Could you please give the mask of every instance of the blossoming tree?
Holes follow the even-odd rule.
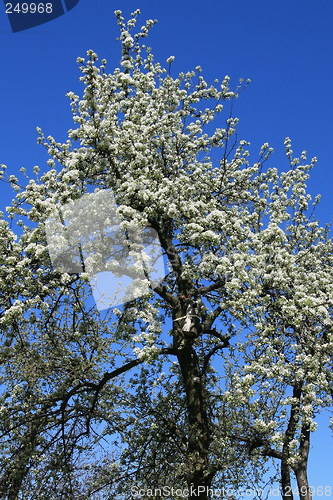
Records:
[[[328,302],[331,292],[332,246],[325,229],[318,227],[317,221],[311,221],[298,209],[294,213],[287,231],[275,233],[267,249],[266,258],[269,262],[261,278],[263,285],[261,297],[253,306],[251,323],[248,328],[246,341],[239,342],[232,355],[225,356],[228,389],[223,396],[229,410],[234,409],[230,419],[233,423],[228,430],[229,436],[246,445],[251,452],[274,458],[279,461],[283,500],[292,499],[294,490],[291,480],[291,472],[296,477],[300,499],[309,500],[314,487],[309,485],[307,474],[311,434],[316,428],[316,417],[322,409],[332,407],[332,340],[331,307]],[[328,485],[324,494],[331,494]],[[279,192],[279,199],[283,199],[283,193]]]
[[[57,498],[127,498],[139,488],[187,487],[189,498],[209,499],[211,487],[241,486],[258,480],[266,467],[265,460],[273,448],[282,458],[282,481],[300,463],[317,409],[330,404],[329,352],[332,347],[332,299],[331,242],[316,222],[306,215],[310,201],[305,184],[315,160],[307,162],[305,153],[294,159],[288,138],[285,145],[290,164],[286,173],[263,167],[272,150],[265,143],[255,164],[250,162],[246,141],[236,139],[237,118],[220,119],[225,104],[236,98],[243,85],[231,92],[228,77],[209,86],[199,68],[172,77],[172,56],[168,60],[169,70],[155,62],[150,49],[141,44],[154,22],[150,20],[136,33],[137,10],[126,24],[120,11],[116,11],[122,47],[120,65],[108,74],[105,59],[98,65],[96,53],[88,50],[87,59],[78,58],[84,87],[82,98],[69,91],[75,126],[64,145],[39,131],[39,142],[49,150],[48,170],[22,188],[17,177],[2,175],[18,191],[7,215],[17,223],[17,239],[5,219],[1,219],[1,401],[0,429],[2,462],[1,493],[5,498],[49,498],[49,488]],[[124,232],[150,227],[158,237],[167,267],[166,278],[143,295],[105,311],[98,311],[92,299],[87,272],[64,272],[52,266],[44,224],[53,211],[93,191],[111,190],[116,203],[120,227]],[[248,427],[239,424],[236,436],[234,410],[239,408],[239,418],[248,416]],[[276,406],[261,412],[265,398]],[[178,498],[168,490],[157,498]],[[294,430],[282,433],[288,418]],[[251,400],[257,390],[259,403]],[[301,457],[294,451],[297,440]],[[290,396],[288,386],[298,393]]]

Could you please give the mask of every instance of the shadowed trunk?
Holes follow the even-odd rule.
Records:
[[[178,359],[184,383],[186,395],[188,426],[188,462],[189,472],[187,480],[189,488],[193,488],[189,498],[194,498],[202,500],[209,500],[209,488],[211,484],[212,476],[209,472],[209,446],[210,442],[209,427],[206,405],[205,389],[200,369],[198,357],[192,345],[191,341],[187,340],[182,348],[178,352]]]
[[[288,425],[285,436],[282,453],[281,472],[281,476],[282,496],[283,500],[292,500],[293,496],[290,477],[291,468],[287,461],[290,457],[290,442],[294,439],[300,417],[300,403],[302,392],[302,382],[295,382],[293,389],[293,402],[291,406],[291,410]]]
[[[312,495],[310,492],[310,490],[307,475],[307,471],[305,467],[299,467],[295,472],[299,493],[300,500],[312,500]]]
[[[293,495],[291,482],[290,471],[290,467],[287,463],[285,458],[284,457],[281,461],[281,477],[282,495],[282,499],[285,500],[293,500]]]
[[[312,495],[310,491],[307,474],[307,468],[308,460],[310,445],[310,433],[309,426],[303,423],[301,434],[300,445],[299,449],[300,459],[298,465],[294,469],[296,477],[298,488],[300,500],[312,500]]]

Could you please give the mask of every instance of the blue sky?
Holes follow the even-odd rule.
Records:
[[[70,107],[65,94],[71,90],[78,92],[80,88],[76,58],[84,55],[90,48],[109,61],[110,69],[118,63],[119,53],[115,38],[118,32],[112,11],[120,8],[126,15],[138,8],[142,10],[141,23],[147,18],[157,18],[159,22],[152,30],[149,43],[158,60],[164,62],[169,55],[175,55],[174,71],[188,71],[201,64],[207,79],[221,78],[228,73],[235,86],[240,77],[249,78],[253,81],[237,101],[234,114],[240,118],[239,136],[250,141],[254,161],[262,143],[269,142],[275,151],[270,164],[279,168],[287,168],[283,144],[285,136],[291,137],[295,153],[307,150],[310,157],[317,156],[318,161],[309,184],[310,193],[322,193],[322,201],[318,209],[318,216],[324,223],[332,219],[331,187],[333,178],[332,152],[333,136],[333,68],[332,64],[333,42],[333,3],[329,0],[316,2],[305,0],[254,0],[227,0],[196,2],[137,0],[80,0],[76,7],[66,14],[48,23],[22,32],[12,33],[3,3],[0,7],[0,43],[1,65],[0,95],[1,111],[0,163],[5,163],[14,174],[23,166],[29,170],[35,165],[45,166],[46,152],[36,142],[36,126],[40,126],[46,135],[50,134],[59,140],[65,140],[67,130],[72,127]],[[331,485],[332,441],[330,432],[323,432],[329,418],[323,416],[320,420],[320,430],[315,434],[310,470],[310,482],[315,486]],[[9,203],[10,193],[5,185],[0,185],[1,199],[0,210]]]

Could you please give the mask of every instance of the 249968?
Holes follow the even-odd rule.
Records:
[[[312,486],[306,487],[308,486],[301,486],[298,491],[298,489],[296,488],[292,488],[291,486],[287,486],[284,491],[285,495],[291,496],[293,494],[297,495],[300,493],[301,495],[305,495],[308,493],[312,494],[310,495],[323,496],[327,496],[331,497],[332,491],[332,487],[330,486],[318,486],[316,487]]]
[[[23,14],[51,14],[53,11],[53,5],[51,2],[45,3],[29,3],[25,2],[21,3],[19,2],[15,4],[13,3],[6,3],[5,8],[6,6],[6,14],[12,14],[16,13],[18,14],[22,13]]]

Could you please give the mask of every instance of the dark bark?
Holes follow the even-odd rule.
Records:
[[[281,461],[281,477],[282,495],[282,499],[285,500],[293,500],[293,495],[291,482],[290,471],[291,473],[290,467],[287,462],[285,456]]]
[[[211,484],[212,476],[209,472],[209,447],[210,443],[209,420],[207,414],[205,388],[200,369],[198,357],[190,341],[186,341],[184,346],[178,352],[178,359],[183,379],[186,395],[188,426],[188,467],[189,471],[187,480],[189,488],[192,488],[193,494],[189,498],[196,498],[202,500],[209,500],[210,496],[208,490]]]
[[[294,470],[296,477],[299,493],[300,500],[312,500],[312,496],[310,491],[307,474],[307,468],[308,460],[310,445],[310,431],[308,425],[303,424],[302,428],[299,451],[300,459],[297,465]]]
[[[307,476],[307,472],[306,467],[300,467],[295,470],[295,472],[300,500],[312,500],[312,495],[311,495]]]
[[[291,471],[291,467],[288,463],[288,459],[290,458],[290,449],[289,449],[291,441],[293,440],[296,432],[300,416],[300,403],[302,392],[302,382],[295,382],[295,385],[293,387],[293,397],[294,401],[291,406],[291,410],[287,429],[285,434],[283,447],[282,454],[283,457],[281,463],[281,476],[282,496],[283,500],[292,500],[293,498],[290,476]]]

